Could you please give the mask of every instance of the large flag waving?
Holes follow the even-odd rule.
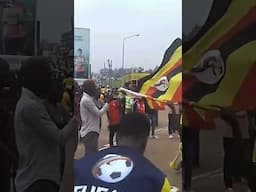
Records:
[[[141,84],[140,91],[141,94],[146,95],[153,99],[149,99],[147,100],[150,107],[156,109],[164,109],[166,102],[181,102],[182,98],[182,43],[182,39],[176,39],[167,50],[165,53],[162,64],[156,72],[140,80],[139,84]]]
[[[256,0],[215,0],[206,23],[197,36],[184,46],[183,59],[183,67],[184,71],[183,80],[183,99],[195,102],[197,106],[212,107],[216,106],[221,107],[231,107],[234,109],[252,109],[256,107],[256,92],[252,90],[256,80],[255,71],[256,73],[256,56],[255,52],[256,48]],[[205,117],[205,114],[200,113],[200,117]],[[185,116],[192,117],[190,114]]]

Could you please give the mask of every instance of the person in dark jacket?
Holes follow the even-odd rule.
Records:
[[[1,156],[0,161],[0,187],[1,191],[10,192],[10,184],[11,180],[15,177],[16,167],[17,167],[18,155],[15,141],[14,130],[14,114],[16,103],[20,94],[20,90],[16,80],[12,74],[10,70],[9,65],[6,61],[0,58],[0,126],[1,130],[0,135],[0,152]]]
[[[155,134],[156,122],[157,110],[153,109],[151,109],[146,100],[147,99],[144,99],[145,107],[145,111],[148,116],[150,120],[151,126],[151,133],[150,137],[154,139],[158,139],[159,137],[156,135]]]

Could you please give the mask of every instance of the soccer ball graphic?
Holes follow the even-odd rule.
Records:
[[[109,154],[111,155],[107,155],[100,160],[93,168],[92,173],[94,176],[96,178],[107,183],[116,183],[121,181],[127,177],[131,172],[133,169],[134,165],[133,161],[129,158],[127,157],[114,154]]]

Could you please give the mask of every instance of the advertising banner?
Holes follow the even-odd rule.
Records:
[[[89,68],[90,62],[90,30],[85,28],[75,28],[74,35],[74,58],[75,78],[78,79],[86,79],[90,78],[90,66]]]
[[[35,12],[36,0],[13,0],[9,6],[2,7],[0,12],[1,16],[1,29],[0,27],[1,33],[1,54],[14,55],[34,55],[35,35]]]

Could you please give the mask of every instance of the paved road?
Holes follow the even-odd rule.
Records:
[[[206,131],[200,131],[200,162],[201,164],[199,169],[195,170],[194,169],[192,183],[193,189],[197,192],[223,192],[225,191],[223,182],[222,165],[224,155],[222,143],[221,130],[217,129],[218,130]],[[238,185],[235,187],[235,191],[240,192],[247,192],[248,190],[245,183],[242,185]]]
[[[193,174],[192,185],[195,192],[220,192],[224,191],[224,187],[222,179],[222,165],[223,153],[221,133],[219,129],[214,131],[201,131],[200,136],[200,160],[201,165],[199,169],[194,170]],[[181,189],[182,178],[181,177],[182,175],[169,168],[169,162],[176,156],[179,140],[177,137],[171,140],[168,138],[167,123],[168,123],[166,110],[159,113],[159,126],[157,130],[157,135],[161,138],[157,139],[149,139],[149,140],[145,154],[149,159],[167,175],[172,185],[176,186]],[[104,115],[103,120],[103,125],[100,137],[100,146],[101,148],[108,144],[108,134],[106,118]],[[78,159],[82,157],[84,153],[83,145],[79,144],[74,158]],[[246,187],[242,186],[243,187],[238,186],[236,192],[247,192]],[[64,190],[61,192],[65,192]]]

